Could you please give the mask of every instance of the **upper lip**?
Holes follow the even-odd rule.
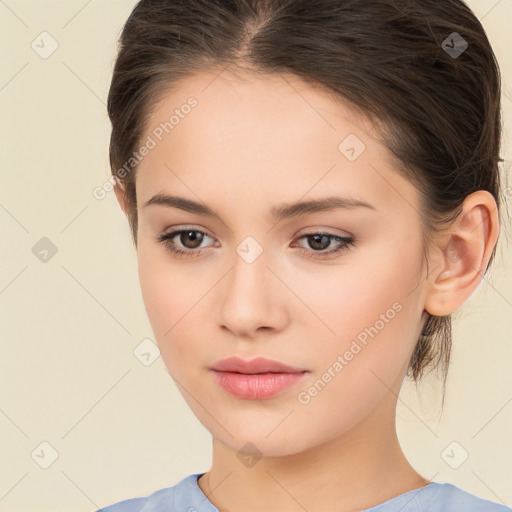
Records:
[[[234,372],[247,374],[268,373],[301,373],[307,371],[306,369],[293,367],[280,362],[262,357],[258,357],[251,360],[245,360],[238,357],[230,357],[217,361],[210,369],[212,370]]]

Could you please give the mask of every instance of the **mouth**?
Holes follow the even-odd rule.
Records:
[[[253,400],[259,400],[271,398],[281,393],[302,381],[309,371],[293,372],[277,372],[247,373],[227,371],[212,370],[215,382],[231,395],[238,398]]]
[[[301,372],[284,372],[280,371],[266,372],[249,372],[229,371],[222,371],[225,373],[234,373],[244,375],[270,375],[274,374],[297,373],[303,373]],[[215,371],[221,371],[219,370],[212,370]]]
[[[290,373],[288,374],[302,373],[309,370],[304,368],[294,367],[281,362],[262,357],[258,357],[248,361],[238,357],[230,357],[217,361],[210,369],[210,370],[243,374],[247,375],[264,374],[277,374]]]

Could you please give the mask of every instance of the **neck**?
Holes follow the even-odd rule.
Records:
[[[341,436],[302,452],[283,456],[264,456],[247,464],[242,463],[238,451],[215,439],[213,441],[213,461],[211,470],[199,479],[200,488],[212,503],[222,512],[262,512],[301,512],[308,510],[351,512],[372,507],[396,496],[427,485],[429,481],[419,475],[408,462],[401,449],[396,435],[395,418],[396,397],[393,405],[383,403],[359,425]]]

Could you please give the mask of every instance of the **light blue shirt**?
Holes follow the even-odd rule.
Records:
[[[511,512],[511,508],[473,495],[449,483],[432,482],[422,488],[407,492],[361,512]],[[95,512],[220,512],[217,508],[211,503],[198,485],[197,480],[205,473],[199,473],[186,476],[174,486],[158,490],[147,497],[142,497],[125,500],[101,509]]]

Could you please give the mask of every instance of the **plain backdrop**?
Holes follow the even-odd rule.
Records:
[[[139,289],[136,257],[127,222],[111,192],[102,200],[94,199],[92,191],[109,177],[108,152],[110,125],[106,111],[106,100],[119,32],[136,2],[132,0],[0,0],[0,142],[0,323],[1,327],[0,386],[0,512],[87,512],[126,498],[143,495],[174,484],[188,474],[208,471],[211,461],[211,436],[191,413],[159,357],[147,366],[136,355],[143,340],[154,340]],[[405,384],[399,399],[397,417],[399,440],[412,465],[425,477],[440,482],[448,481],[480,496],[512,506],[512,343],[512,247],[505,241],[511,225],[505,218],[495,266],[457,316],[444,414],[440,416],[440,386],[430,378],[421,387],[421,402],[412,384]],[[504,141],[502,150],[504,179],[511,159],[512,82],[511,40],[512,0],[475,0],[468,2],[485,27],[501,67],[503,84]]]

